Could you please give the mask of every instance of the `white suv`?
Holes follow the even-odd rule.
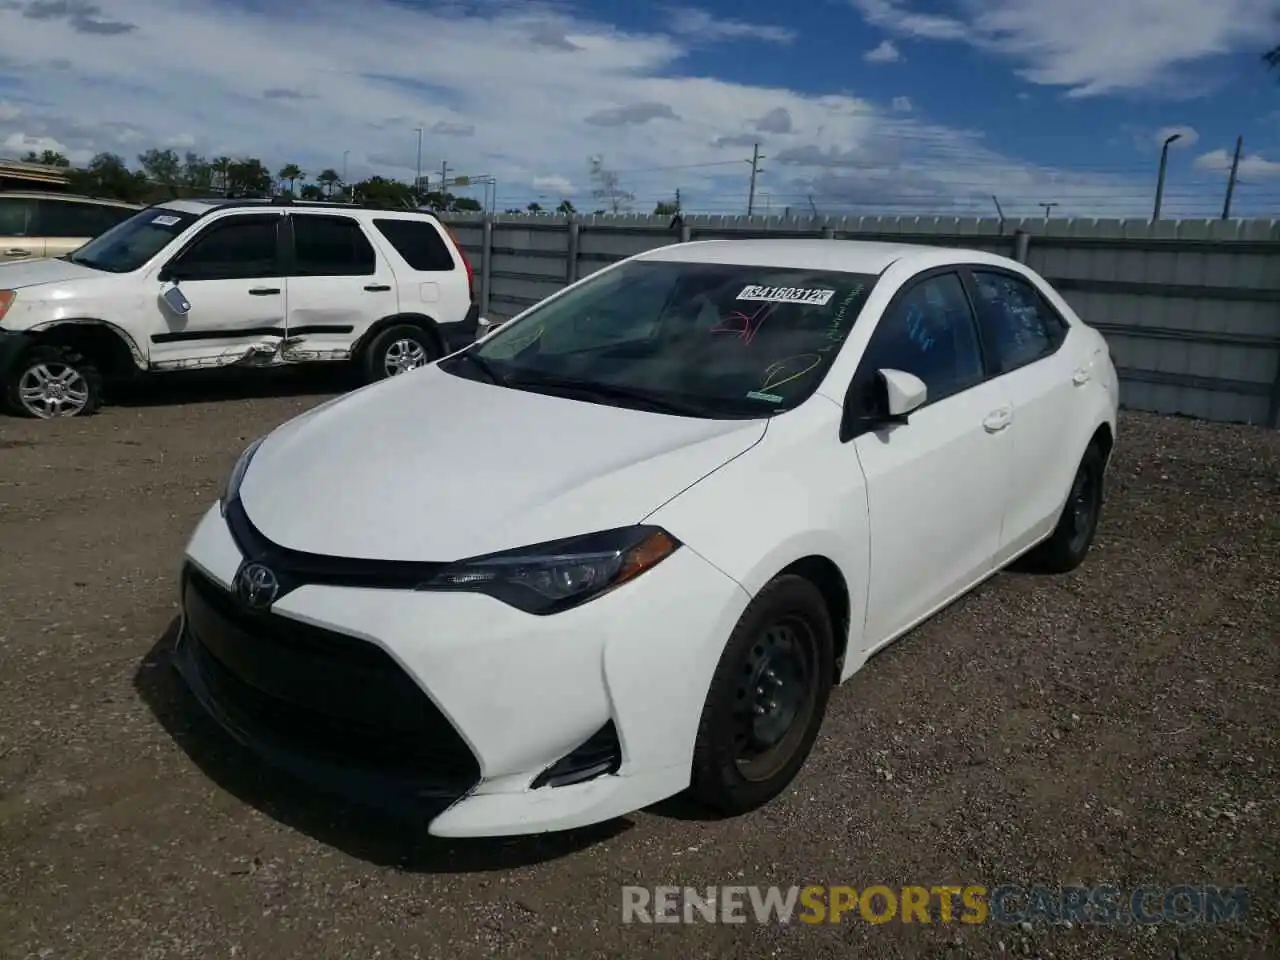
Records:
[[[366,380],[376,380],[420,367],[475,340],[479,311],[472,298],[473,271],[463,252],[436,218],[423,212],[288,200],[173,200],[146,208],[65,257],[0,264],[0,386],[13,413],[44,418],[87,415],[100,405],[103,382],[148,372],[337,361],[357,361]]]

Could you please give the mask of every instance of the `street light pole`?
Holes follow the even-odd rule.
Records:
[[[343,152],[343,166],[342,181],[344,189],[350,194],[348,182],[348,160],[350,149]]]
[[[1159,220],[1161,213],[1169,150],[1170,146],[1182,137],[1182,133],[1174,133],[1164,141],[1162,148],[1158,176],[1152,220],[1155,221]]]
[[[421,189],[422,171],[422,159],[423,127],[416,128],[417,136],[417,151],[416,174],[414,187],[415,193]]]

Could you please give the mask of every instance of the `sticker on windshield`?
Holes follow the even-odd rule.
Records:
[[[791,303],[806,305],[826,306],[834,295],[835,290],[823,288],[802,288],[747,285],[735,299],[760,302]]]
[[[754,400],[761,400],[776,403],[780,403],[785,400],[782,396],[755,391],[747,392],[747,397]]]
[[[153,218],[152,223],[162,226],[172,226],[178,224],[180,221],[180,217],[168,215],[164,215]]]

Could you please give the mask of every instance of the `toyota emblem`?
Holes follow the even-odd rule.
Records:
[[[250,563],[243,566],[236,578],[236,592],[241,601],[250,608],[260,610],[268,608],[277,598],[280,587],[278,579],[271,569],[260,563]]]

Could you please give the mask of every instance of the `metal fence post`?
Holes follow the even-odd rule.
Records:
[[[1028,263],[1030,236],[1029,232],[1024,230],[1015,230],[1013,248],[1013,259],[1020,263],[1024,264]]]
[[[486,212],[483,219],[481,259],[480,300],[480,314],[487,317],[490,308],[493,248],[493,217]]]
[[[692,227],[686,223],[682,222],[680,226],[680,243],[687,243],[691,241],[692,237]]]
[[[578,265],[580,242],[580,223],[571,213],[568,226],[566,277],[566,284],[573,284],[578,278]]]
[[[822,238],[827,239],[835,239],[835,229],[829,224],[825,224],[822,229]]]

